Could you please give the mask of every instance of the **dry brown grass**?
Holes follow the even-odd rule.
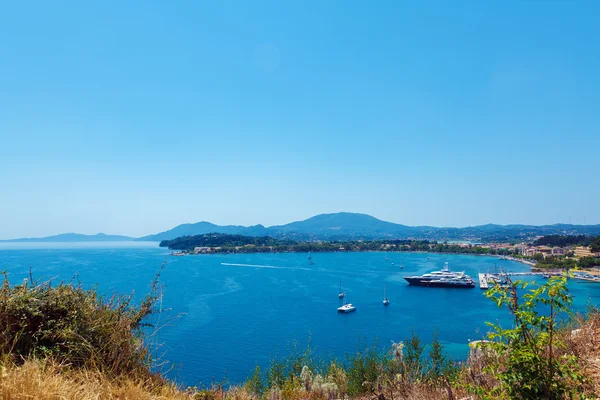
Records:
[[[600,313],[596,310],[584,316],[580,315],[574,318],[573,330],[569,329],[562,332],[566,348],[562,351],[576,356],[586,378],[586,385],[589,392],[593,393],[600,394]]]
[[[111,399],[128,400],[172,399],[179,400],[186,400],[195,399],[194,395],[180,390],[172,384],[168,383],[157,385],[152,383],[125,378],[110,380],[104,374],[94,373],[84,370],[71,370],[50,362],[34,361],[27,361],[19,366],[0,367],[0,392],[2,400],[107,400]]]

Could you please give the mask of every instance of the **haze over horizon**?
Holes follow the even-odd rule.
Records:
[[[166,230],[182,223],[206,221],[221,225],[277,225],[339,211],[359,212],[399,224],[461,227],[486,224],[600,224],[598,173],[600,82],[600,59],[595,38],[600,37],[600,3],[593,1],[524,3],[519,1],[441,2],[381,2],[376,6],[355,1],[315,2],[148,3],[137,1],[92,4],[66,0],[58,5],[40,1],[5,4],[0,29],[0,239],[40,237],[69,232],[117,234],[138,237]]]

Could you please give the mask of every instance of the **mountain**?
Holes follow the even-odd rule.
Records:
[[[277,237],[283,237],[306,236],[316,239],[332,239],[379,238],[407,236],[411,236],[418,232],[420,228],[414,227],[383,221],[369,215],[354,213],[341,212],[332,214],[322,214],[315,216],[303,221],[293,222],[285,225],[275,226],[268,228],[271,234]]]
[[[107,235],[103,233],[99,233],[95,235],[88,235],[73,233],[66,233],[57,235],[40,238],[25,238],[6,240],[0,240],[0,242],[85,242],[108,241],[131,241],[135,238],[119,235]]]
[[[600,235],[600,225],[574,225],[560,224],[539,226],[525,225],[505,225],[489,224],[462,228],[422,226],[409,226],[380,220],[370,215],[355,213],[342,212],[329,214],[320,214],[302,221],[268,227],[261,225],[247,227],[235,225],[221,226],[206,222],[180,225],[170,230],[138,239],[155,241],[170,240],[183,236],[201,235],[208,233],[238,234],[248,236],[270,236],[277,239],[310,240],[405,239],[458,240],[485,241],[522,241],[531,240],[538,236],[554,234],[571,235],[581,234],[592,235]]]
[[[135,240],[146,241],[154,241],[171,240],[182,236],[203,235],[201,234],[212,233],[237,234],[249,236],[268,236],[268,229],[261,225],[257,225],[248,227],[232,225],[222,226],[203,221],[204,222],[182,224],[171,229],[157,234],[145,236]]]
[[[155,241],[171,240],[183,236],[189,236],[213,233],[233,234],[249,236],[270,236],[277,239],[306,240],[413,239],[487,241],[530,241],[539,236],[556,234],[565,235],[600,235],[600,225],[579,225],[559,224],[538,226],[526,225],[501,225],[491,224],[460,228],[449,227],[409,226],[380,220],[370,215],[354,213],[341,212],[329,214],[320,214],[302,221],[291,222],[287,224],[268,227],[262,225],[248,226],[230,225],[222,226],[203,221],[203,222],[182,224],[163,232],[138,238],[103,234],[91,235],[83,235],[71,233],[36,239],[17,239],[8,241],[32,242],[37,241],[49,242],[54,241],[124,241],[128,240]]]

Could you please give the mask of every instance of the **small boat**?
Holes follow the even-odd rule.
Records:
[[[342,313],[346,313],[353,312],[356,310],[356,307],[349,303],[347,303],[342,306],[337,308],[338,312]]]
[[[385,261],[389,261],[389,258],[387,257],[386,256]]]
[[[310,260],[309,263],[309,265],[314,265],[315,264],[314,261]]]
[[[402,266],[401,264],[400,269],[403,269],[403,265]]]
[[[386,286],[385,284],[384,289],[384,297],[383,302],[384,306],[386,306],[390,304],[390,302],[386,295],[387,284]]]
[[[544,273],[543,272],[542,276],[544,279],[548,279],[550,278],[550,274]]]
[[[340,280],[340,287],[339,291],[338,296],[340,299],[345,297],[345,293],[342,291],[341,282]]]
[[[394,265],[394,262],[390,263],[393,265]]]

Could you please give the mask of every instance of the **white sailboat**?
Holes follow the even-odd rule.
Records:
[[[340,281],[340,286],[338,296],[340,299],[345,297],[345,293],[342,291],[341,280]]]
[[[386,286],[385,284],[384,289],[384,297],[383,302],[384,306],[386,306],[390,304],[390,302],[386,295],[387,284]]]

